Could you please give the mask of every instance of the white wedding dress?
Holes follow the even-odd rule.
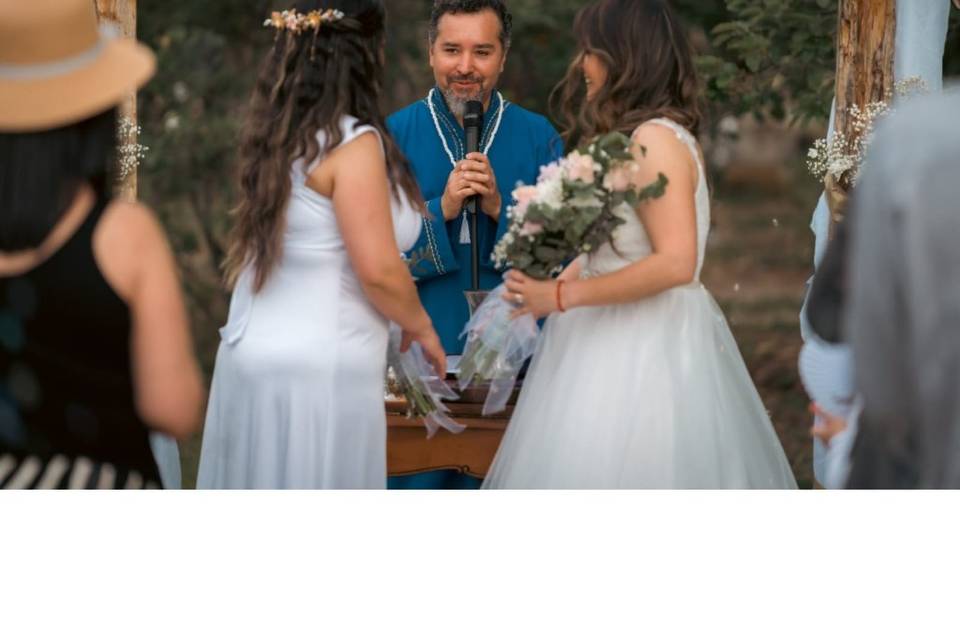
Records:
[[[661,488],[797,488],[794,476],[720,309],[699,280],[710,222],[709,194],[694,137],[684,129],[666,118],[650,122],[672,129],[696,157],[700,175],[696,195],[698,262],[695,282],[631,304],[578,308],[549,317],[514,413],[483,487],[488,488],[648,489]],[[615,233],[615,248],[607,243],[584,261],[581,278],[614,272],[651,254],[651,245],[641,221],[628,205],[618,212],[626,221]]]
[[[253,269],[244,270],[235,288],[216,363],[206,419],[197,488],[386,489],[386,424],[383,395],[389,323],[369,302],[350,263],[331,201],[308,188],[302,161],[292,167],[292,192],[286,215],[282,260],[259,293],[252,292]],[[393,204],[393,222],[400,250],[410,249],[420,233],[422,218],[407,202]],[[365,125],[354,128],[355,118],[345,118],[341,123],[345,145],[364,132],[377,130]]]

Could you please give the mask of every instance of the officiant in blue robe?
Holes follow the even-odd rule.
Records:
[[[502,283],[502,275],[490,259],[494,246],[508,228],[507,209],[512,202],[511,194],[518,183],[535,184],[541,167],[563,157],[563,141],[546,118],[507,101],[496,88],[510,47],[511,18],[502,0],[437,0],[434,4],[430,26],[430,62],[437,84],[424,98],[391,115],[386,124],[410,163],[430,212],[416,245],[406,255],[421,297],[448,354],[461,355],[465,341],[459,337],[470,315],[464,292],[472,289],[471,241],[470,226],[464,206],[467,196],[476,195],[480,200],[477,240],[480,258],[479,282],[481,290],[490,290]],[[480,482],[457,472],[437,472],[390,479],[390,488],[477,488]],[[467,101],[478,100],[484,105],[479,154],[466,154],[462,121]]]
[[[416,245],[406,255],[412,274],[416,279],[422,302],[430,315],[448,354],[462,354],[464,342],[459,336],[470,316],[463,292],[472,289],[470,224],[463,209],[451,220],[446,220],[440,204],[454,164],[464,159],[462,126],[451,112],[440,92],[434,88],[427,97],[388,118],[388,126],[411,163],[430,213]],[[482,211],[478,225],[481,290],[490,290],[502,283],[502,274],[494,267],[491,257],[495,244],[506,231],[508,224],[506,209],[512,202],[511,193],[518,183],[535,184],[540,167],[558,159],[562,153],[562,143],[552,125],[543,117],[508,102],[496,91],[484,116],[480,149],[485,148],[496,179],[501,205],[496,212]],[[434,113],[440,125],[435,126]]]

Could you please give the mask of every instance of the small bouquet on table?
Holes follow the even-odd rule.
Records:
[[[386,390],[389,396],[405,400],[407,407],[407,417],[421,419],[427,430],[428,439],[433,438],[441,428],[455,434],[462,432],[466,428],[449,417],[449,409],[444,405],[443,400],[455,400],[459,397],[434,370],[424,355],[420,343],[413,343],[406,352],[401,353],[402,330],[396,325],[391,323],[387,359]]]
[[[647,151],[621,133],[611,133],[602,136],[559,161],[542,167],[536,186],[519,186],[513,193],[514,204],[508,209],[509,229],[494,249],[493,259],[498,268],[510,267],[538,280],[556,277],[570,261],[583,254],[589,254],[611,240],[617,227],[626,221],[617,212],[625,204],[632,210],[644,201],[662,196],[667,186],[667,178],[661,173],[652,184],[640,185],[640,164]],[[483,409],[484,416],[504,410],[523,363],[533,354],[539,334],[538,324],[530,314],[511,319],[515,306],[504,299],[505,285],[500,285],[477,306],[463,332],[467,339],[457,375],[461,390],[477,384],[490,386]]]

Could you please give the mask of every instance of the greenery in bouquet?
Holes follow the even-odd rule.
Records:
[[[386,390],[389,396],[405,401],[407,410],[406,414],[408,418],[424,418],[438,408],[423,385],[419,380],[415,381],[402,373],[402,369],[391,364],[387,367],[386,381]],[[397,373],[398,368],[401,373]]]

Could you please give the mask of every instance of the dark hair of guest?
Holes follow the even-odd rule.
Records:
[[[0,251],[15,252],[37,248],[47,237],[72,204],[80,188],[86,184],[92,185],[99,200],[109,198],[115,161],[117,112],[115,108],[79,122],[52,129],[33,132],[0,133]]]

